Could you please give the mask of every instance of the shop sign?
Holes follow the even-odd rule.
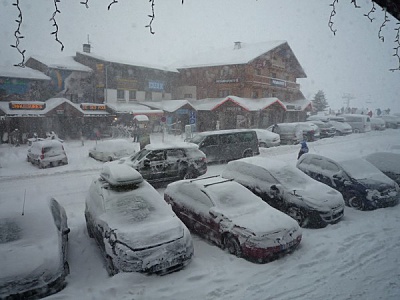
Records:
[[[148,84],[148,88],[151,90],[163,91],[164,89],[164,82],[158,81],[149,81]]]
[[[10,102],[9,105],[9,109],[16,110],[41,110],[45,109],[46,105],[45,103],[31,103],[33,102],[27,103],[21,103]]]
[[[235,112],[242,111],[242,109],[243,108],[239,107],[235,106],[237,107],[228,107],[224,108],[224,111],[229,112]]]
[[[176,109],[176,114],[181,115],[188,114],[189,112],[189,110],[187,109],[178,109],[177,111]]]
[[[286,87],[286,81],[275,79],[271,79],[271,85],[283,87]]]
[[[235,78],[233,79],[218,79],[217,78],[216,83],[237,83],[239,82],[239,78]]]
[[[82,110],[106,110],[106,106],[104,105],[88,104],[81,104],[80,106]]]

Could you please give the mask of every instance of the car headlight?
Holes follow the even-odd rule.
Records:
[[[365,190],[367,191],[367,198],[375,200],[381,197],[381,193],[377,190],[373,189],[374,190],[370,189]]]

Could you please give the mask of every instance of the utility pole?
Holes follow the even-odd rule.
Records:
[[[346,108],[349,108],[350,106],[350,100],[354,99],[356,98],[352,95],[348,93],[345,93],[345,95],[344,93],[342,97],[344,100],[345,98],[344,103],[346,106]]]

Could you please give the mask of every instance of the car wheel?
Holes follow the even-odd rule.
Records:
[[[41,169],[45,169],[46,167],[47,166],[41,163],[39,163],[39,168]]]
[[[241,257],[242,255],[242,251],[239,243],[237,239],[232,235],[228,235],[225,237],[224,244],[225,248],[227,249],[229,253],[234,255],[238,257]]]
[[[113,162],[113,159],[110,155],[107,159],[107,161],[111,162],[112,160]]]
[[[242,156],[246,158],[247,157],[252,157],[253,155],[253,154],[252,150],[249,150],[245,151],[244,155]]]
[[[50,163],[51,167],[55,167],[58,166],[59,163],[56,161],[54,161]]]
[[[288,208],[287,213],[288,215],[298,222],[299,226],[303,227],[305,224],[305,218],[303,212],[298,208],[293,206]]]
[[[358,210],[363,210],[364,208],[364,204],[360,196],[359,197],[356,193],[352,192],[353,193],[350,193],[347,199],[347,205],[351,207]]]
[[[268,148],[266,143],[264,142],[260,142],[259,145],[259,147],[266,148]]]
[[[109,275],[109,276],[113,276],[117,274],[118,273],[118,269],[116,269],[114,265],[111,257],[109,256],[107,256],[106,259],[106,268]]]
[[[353,130],[354,133],[360,133],[360,130],[356,128],[356,129]]]

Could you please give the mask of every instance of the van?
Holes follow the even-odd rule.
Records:
[[[209,131],[196,134],[189,142],[197,144],[200,150],[206,154],[207,160],[208,162],[219,161],[229,161],[245,157],[249,157],[260,154],[259,150],[257,134],[254,130],[240,129],[234,129],[230,130]]]
[[[28,150],[27,157],[27,161],[37,165],[41,168],[46,168],[50,166],[55,167],[55,166],[68,164],[68,159],[62,143],[57,140],[45,140],[33,142],[31,147]]]
[[[371,123],[370,118],[368,115],[356,114],[344,114],[342,115],[341,115],[347,123],[351,126],[354,133],[362,133],[371,131]]]

